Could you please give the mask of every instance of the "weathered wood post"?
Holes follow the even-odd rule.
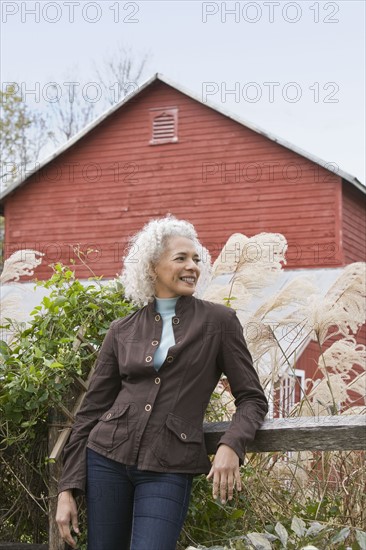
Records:
[[[49,507],[48,511],[49,529],[49,550],[64,550],[69,547],[62,540],[59,534],[58,527],[55,520],[57,505],[58,483],[61,476],[62,468],[61,452],[66,443],[71,430],[71,426],[81,405],[94,369],[94,365],[90,370],[86,381],[77,376],[73,378],[79,389],[79,394],[77,398],[73,400],[73,406],[70,412],[66,406],[61,403],[57,403],[57,408],[53,408],[50,413],[48,437],[48,447],[49,457],[51,461],[49,465]],[[84,339],[85,330],[81,327],[78,332],[73,345],[73,350],[77,351]],[[89,344],[87,344],[90,352],[95,354],[95,349]],[[68,418],[68,425],[65,427],[65,418]]]
[[[65,550],[65,545],[59,534],[58,527],[55,520],[57,504],[58,481],[60,478],[62,467],[62,463],[60,459],[49,463],[49,504],[48,508],[49,530],[49,550]],[[56,409],[54,409],[50,412],[48,438],[48,446],[49,454],[50,456],[59,437],[61,424],[59,421],[59,416]]]

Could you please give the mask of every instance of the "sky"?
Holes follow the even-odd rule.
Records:
[[[240,1],[138,1],[134,2],[104,1],[57,1],[31,2],[2,0],[1,5],[1,79],[3,91],[8,82],[17,82],[22,96],[26,102],[41,109],[46,107],[50,81],[59,84],[60,93],[67,95],[71,89],[63,83],[71,80],[80,83],[76,90],[86,102],[94,89],[87,84],[95,80],[92,71],[95,63],[101,66],[107,57],[114,56],[120,44],[131,51],[136,62],[148,55],[143,81],[158,72],[198,95],[204,101],[209,101],[266,131],[276,135],[355,176],[365,185],[365,1]]]

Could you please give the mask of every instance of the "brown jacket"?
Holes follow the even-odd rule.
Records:
[[[267,412],[267,402],[252,363],[251,357],[244,340],[242,327],[233,309],[189,296],[178,298],[175,315],[172,320],[176,344],[169,349],[167,357],[158,373],[153,366],[153,358],[162,334],[162,317],[156,312],[154,301],[126,317],[112,322],[99,353],[96,369],[82,407],[76,418],[69,441],[64,450],[64,467],[59,490],[74,489],[85,490],[86,470],[85,464],[86,446],[114,460],[129,465],[137,464],[139,469],[163,472],[207,473],[211,467],[205,447],[202,426],[204,414],[211,395],[222,372],[227,376],[237,409],[229,428],[218,443],[228,445],[242,458],[248,441],[253,439]]]

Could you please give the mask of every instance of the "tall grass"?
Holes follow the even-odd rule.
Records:
[[[287,245],[285,237],[278,234],[263,233],[250,238],[237,234],[230,237],[213,266],[213,278],[205,293],[204,298],[236,308],[257,371],[271,403],[271,414],[292,417],[365,413],[365,346],[356,340],[366,319],[366,264],[359,262],[346,266],[331,287],[322,292],[313,276],[296,276],[274,293],[269,293],[268,288],[283,277]],[[210,487],[202,480],[197,481],[184,533],[181,541],[182,547],[198,543],[208,547],[227,542],[249,532],[267,530],[274,533],[276,523],[280,521],[289,529],[294,516],[305,521],[317,521],[337,529],[348,526],[360,529],[366,529],[365,453],[361,451],[308,452],[248,454],[243,470],[243,490],[233,502],[224,507],[210,501]],[[218,385],[208,411],[208,420],[227,420],[233,412],[233,402],[225,380]],[[317,350],[317,364],[307,366],[312,373],[300,380],[298,374],[299,357],[309,344]],[[325,548],[346,548],[323,542]],[[362,548],[355,542],[353,548]]]

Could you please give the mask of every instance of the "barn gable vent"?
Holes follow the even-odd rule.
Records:
[[[177,129],[178,121],[178,108],[172,108],[164,109],[158,108],[160,109],[151,109],[150,112],[151,137],[150,142],[151,145],[155,145],[167,143],[173,143],[178,141]]]

